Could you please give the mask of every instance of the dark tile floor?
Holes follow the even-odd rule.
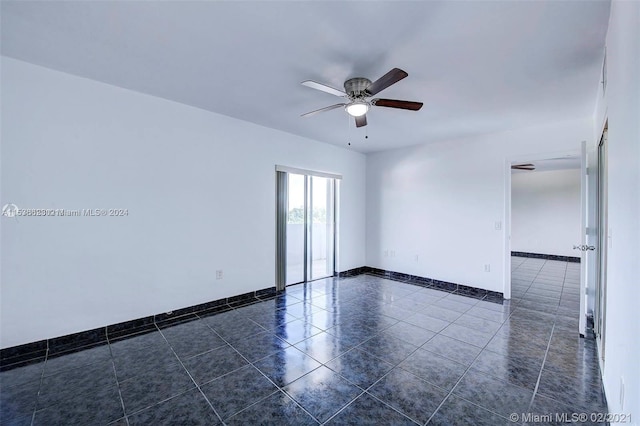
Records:
[[[1,424],[6,425],[151,425],[230,424],[256,425],[379,424],[507,425],[513,412],[519,414],[518,423],[523,423],[522,414],[604,412],[607,408],[602,393],[594,340],[579,338],[577,331],[579,264],[513,257],[513,299],[502,304],[367,275],[341,279],[328,279],[288,288],[285,295],[213,315],[193,316],[191,321],[158,327],[154,332],[113,341],[106,345],[0,373]]]

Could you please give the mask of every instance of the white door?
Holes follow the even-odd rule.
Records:
[[[598,195],[599,175],[598,148],[587,149],[586,142],[582,141],[581,155],[581,243],[573,248],[580,251],[581,265],[581,272],[580,276],[581,288],[579,332],[583,337],[586,332],[587,315],[597,316],[599,294],[597,286],[600,269],[598,244],[599,232],[599,212],[598,208],[600,201]]]
[[[595,276],[594,327],[596,338],[600,351],[600,355],[602,362],[604,359],[604,346],[606,323],[605,319],[606,309],[606,283],[607,275],[606,270],[607,252],[609,244],[607,214],[608,216],[607,183],[607,128],[605,128],[601,140],[597,149],[597,176],[596,183],[597,187],[596,228],[596,234],[594,238],[594,244],[597,248],[596,253],[597,258],[595,261],[597,264]]]

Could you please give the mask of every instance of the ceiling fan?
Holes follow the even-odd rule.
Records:
[[[511,168],[513,170],[522,170],[531,171],[535,170],[535,168],[534,164],[528,163],[524,164],[512,165]]]
[[[360,77],[348,79],[344,84],[344,91],[339,90],[321,83],[310,80],[304,81],[301,84],[305,86],[341,97],[346,98],[346,102],[333,105],[303,114],[302,117],[308,117],[314,114],[338,108],[343,107],[349,115],[355,117],[356,127],[367,126],[367,121],[366,114],[371,106],[377,106],[418,111],[424,103],[409,101],[377,98],[373,99],[368,99],[371,97],[408,76],[406,72],[398,68],[394,68],[376,81],[372,82],[369,79]]]

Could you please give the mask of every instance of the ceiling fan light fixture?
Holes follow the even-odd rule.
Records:
[[[345,108],[348,114],[354,117],[359,117],[364,115],[368,112],[369,108],[369,103],[362,101],[355,101],[348,104]]]
[[[408,76],[406,72],[398,68],[393,69],[372,83],[368,78],[359,77],[351,78],[344,82],[344,91],[339,90],[327,85],[310,80],[303,81],[301,84],[310,88],[328,93],[342,98],[344,102],[319,109],[300,115],[303,117],[308,117],[318,113],[343,107],[348,114],[355,118],[356,127],[362,127],[367,125],[367,113],[372,106],[417,111],[423,106],[423,102],[418,102],[392,99],[370,98]]]

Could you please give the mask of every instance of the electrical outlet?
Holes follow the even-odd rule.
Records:
[[[216,280],[220,280],[223,279],[223,270],[216,270]]]
[[[484,271],[486,272],[490,272],[490,264],[485,264],[484,267]]]

